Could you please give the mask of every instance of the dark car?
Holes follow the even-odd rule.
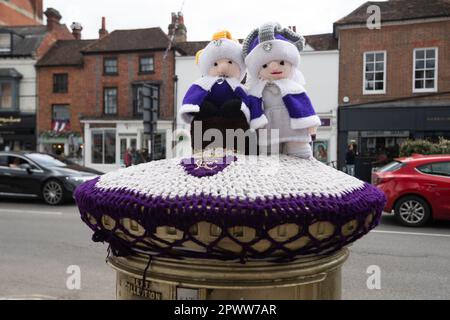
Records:
[[[48,154],[33,152],[26,153],[10,152],[0,152],[0,196],[4,197],[25,198],[40,198],[50,205],[58,205],[62,204],[73,197],[74,190],[82,183],[95,178],[102,174],[102,173],[95,170],[64,161]]]

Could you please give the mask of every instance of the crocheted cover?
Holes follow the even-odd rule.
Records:
[[[160,256],[178,258],[189,257],[228,260],[268,259],[277,260],[293,259],[303,255],[331,253],[360,238],[378,225],[386,200],[384,194],[376,188],[314,160],[306,160],[282,155],[278,157],[229,155],[212,159],[195,158],[163,160],[119,170],[83,184],[74,193],[83,220],[94,232],[93,241],[107,241],[116,256],[127,256],[137,251]]]

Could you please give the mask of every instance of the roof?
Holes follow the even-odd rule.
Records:
[[[428,155],[417,154],[413,154],[413,155],[409,157],[403,157],[394,159],[397,161],[404,162],[421,162],[419,163],[426,162],[442,161],[446,161],[450,160],[450,154]]]
[[[309,35],[305,36],[306,44],[310,46],[315,50],[318,51],[322,51],[337,50],[338,48],[338,40],[334,37],[332,33],[327,33],[325,34]]]
[[[98,40],[58,40],[53,46],[38,62],[36,65],[38,67],[63,66],[79,66],[83,64],[83,57],[81,51],[86,47],[96,42]]]
[[[337,25],[360,24],[365,24],[369,15],[367,12],[368,7],[372,5],[377,5],[380,9],[382,22],[395,21],[430,18],[445,17],[450,17],[450,0],[390,0],[385,2],[373,1],[368,1],[346,16],[334,23]]]
[[[44,39],[46,35],[47,31],[46,26],[0,26],[0,32],[7,32],[12,33],[13,37],[13,47],[11,53],[3,54],[0,56],[31,56],[35,54],[41,43]]]
[[[209,41],[190,41],[186,42],[181,42],[176,44],[176,48],[184,55],[189,56],[194,56],[198,53],[197,52],[205,48],[209,43]]]
[[[168,36],[158,27],[154,28],[141,29],[127,30],[118,30],[114,31],[103,38],[90,45],[83,50],[83,53],[119,52],[126,51],[151,50],[164,50],[169,46],[170,40]]]
[[[23,78],[23,75],[13,68],[0,68],[0,78],[15,78],[19,79]]]

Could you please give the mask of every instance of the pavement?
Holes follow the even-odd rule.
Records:
[[[107,246],[91,242],[92,232],[81,222],[76,206],[72,204],[59,207],[50,207],[37,201],[9,200],[0,200],[0,298],[37,299],[115,299],[115,273],[105,262]],[[399,226],[392,216],[384,215],[380,227],[350,247],[351,255],[343,269],[343,299],[450,299],[450,222],[434,222],[425,228],[413,229]],[[81,273],[81,290],[69,290],[65,284],[70,276],[70,266],[79,266]],[[368,290],[367,281],[370,276],[367,272],[371,266],[376,266],[380,273],[380,289]]]

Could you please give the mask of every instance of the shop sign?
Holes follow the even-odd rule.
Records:
[[[22,121],[22,119],[18,117],[15,117],[12,116],[8,117],[0,117],[0,127],[11,126],[9,125],[20,124]]]
[[[408,131],[365,131],[361,132],[361,137],[364,138],[368,138],[375,137],[379,138],[388,137],[408,137],[410,136],[410,132]]]

